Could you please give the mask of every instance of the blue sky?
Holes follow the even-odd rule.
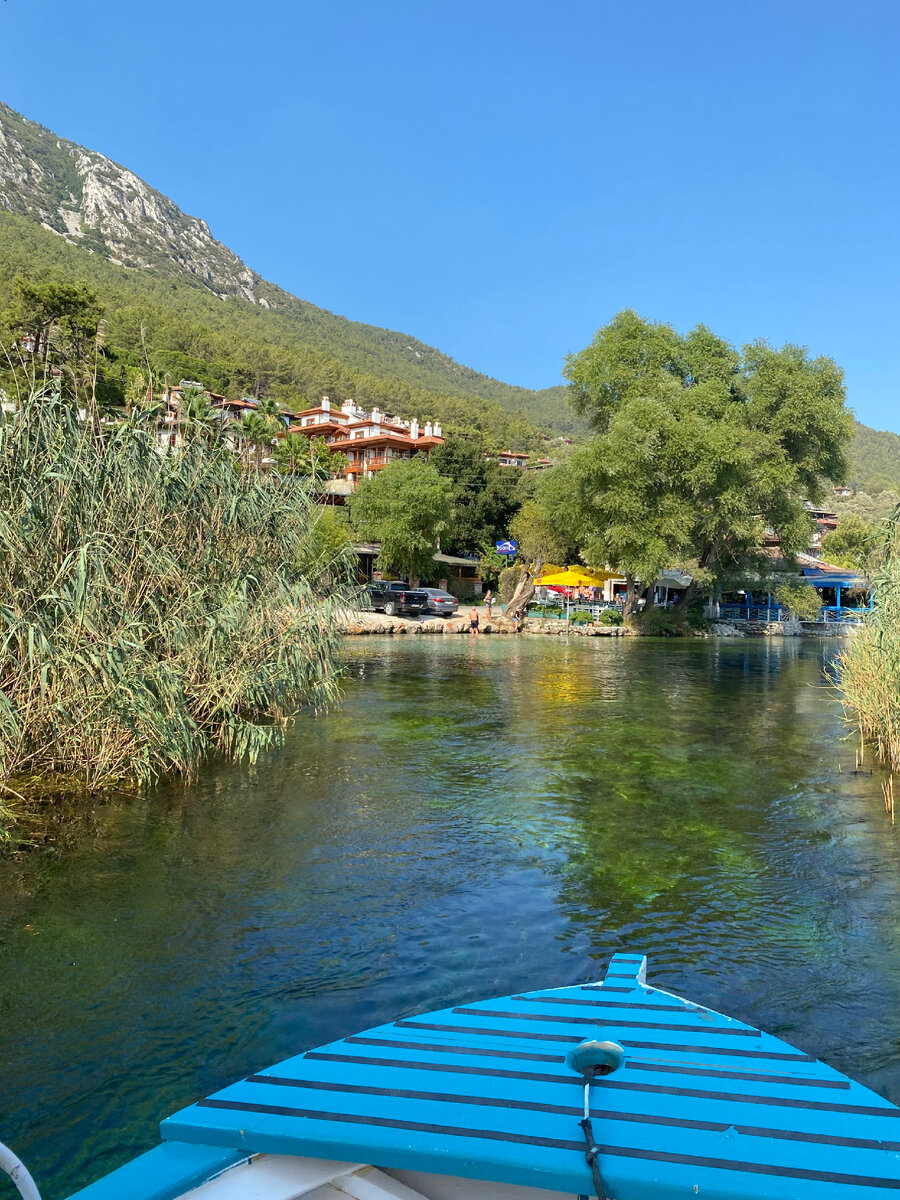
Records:
[[[836,359],[846,370],[850,403],[865,422],[900,431],[900,295],[898,112],[900,9],[895,0],[664,0],[372,1],[238,0],[9,0],[0,6],[0,97],[32,118],[127,165],[196,216],[262,275],[334,312],[414,334],[468,365],[515,383],[538,388],[558,382],[563,358],[624,306],[685,330],[701,320],[737,344],[756,337],[799,342]]]

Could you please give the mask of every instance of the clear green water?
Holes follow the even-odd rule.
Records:
[[[351,640],[345,702],[329,716],[302,718],[283,753],[252,769],[209,769],[199,786],[98,806],[53,847],[0,867],[0,1133],[29,1163],[48,1200],[56,1200],[156,1141],[156,1122],[175,1108],[237,1077],[309,1046],[412,1012],[486,996],[595,978],[609,952],[622,947],[647,952],[654,981],[773,1031],[900,1102],[900,841],[884,815],[878,777],[852,775],[854,750],[821,675],[826,649],[812,641],[672,641],[445,637]]]

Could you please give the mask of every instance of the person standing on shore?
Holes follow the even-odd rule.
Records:
[[[484,597],[484,603],[486,610],[488,622],[492,619],[492,608],[493,604],[492,593],[490,589],[488,589]]]
[[[470,635],[479,636],[479,618],[477,608],[473,606],[470,611]]]

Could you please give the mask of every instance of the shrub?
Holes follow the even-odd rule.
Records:
[[[594,622],[592,616],[589,612],[583,611],[577,611],[572,615],[570,623],[573,625],[580,626]]]
[[[668,610],[664,608],[650,605],[632,619],[634,626],[640,633],[649,636],[678,636],[686,633],[686,614],[676,610]]]
[[[811,584],[798,582],[781,584],[776,590],[776,597],[779,603],[788,610],[791,616],[801,621],[813,621],[819,619],[822,603],[821,595]]]
[[[606,626],[620,626],[622,623],[622,612],[618,609],[612,609],[608,608],[601,611],[599,618],[599,622]]]

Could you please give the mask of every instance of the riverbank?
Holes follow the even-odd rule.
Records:
[[[390,616],[373,612],[354,612],[341,615],[341,631],[350,637],[371,634],[438,634],[471,634],[469,615],[448,618],[433,616],[414,617]],[[519,633],[525,634],[571,634],[577,636],[623,636],[634,632],[621,627],[595,626],[569,626],[568,631],[563,622],[527,620]],[[489,620],[484,609],[479,611],[479,634],[515,634],[516,630],[511,620],[502,615],[494,615]]]
[[[339,614],[340,632],[348,636],[383,635],[427,635],[470,634],[469,615],[448,618],[437,616],[387,616],[377,612],[359,611]],[[688,630],[678,636],[709,638],[778,637],[804,637],[823,638],[844,637],[853,631],[848,626],[836,623],[788,621],[784,622],[718,621],[701,630]],[[559,619],[527,618],[519,632],[524,636],[603,637],[648,636],[649,632],[636,627],[593,624],[576,625]],[[516,634],[513,622],[500,613],[488,619],[486,609],[479,609],[479,634]]]

